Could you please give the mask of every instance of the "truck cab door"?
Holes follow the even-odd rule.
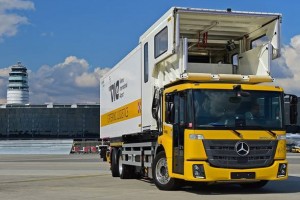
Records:
[[[185,123],[185,118],[186,108],[185,110],[186,104],[186,97],[185,93],[176,93],[174,97],[174,114],[173,135],[173,173],[183,174],[184,172],[184,133],[185,127],[186,121]]]

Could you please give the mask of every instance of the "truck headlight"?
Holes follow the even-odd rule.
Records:
[[[283,177],[287,175],[287,164],[285,163],[280,163],[278,169],[277,177],[280,178],[278,177]]]
[[[194,164],[193,167],[193,175],[195,178],[199,178],[204,179],[206,178],[204,168],[205,167],[201,164]]]
[[[190,139],[195,140],[200,140],[204,139],[204,136],[201,134],[190,134],[189,137]]]

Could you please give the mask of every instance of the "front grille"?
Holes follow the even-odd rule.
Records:
[[[266,167],[272,165],[274,156],[276,150],[277,144],[277,140],[266,141],[258,140],[246,140],[242,141],[246,143],[249,147],[249,152],[246,156],[242,156],[237,153],[236,148],[236,144],[241,141],[234,140],[203,140],[205,148],[206,153],[208,157],[208,161],[213,167],[232,168],[240,169],[251,168]]]

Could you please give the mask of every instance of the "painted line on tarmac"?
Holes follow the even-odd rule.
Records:
[[[76,179],[81,178],[98,177],[103,177],[108,175],[112,175],[110,174],[102,174],[100,175],[90,175],[74,176],[66,176],[53,178],[37,179],[26,180],[16,181],[0,182],[0,184],[5,184],[22,183],[31,182],[48,181],[58,180],[69,179]]]
[[[300,159],[300,156],[288,156],[287,159]]]
[[[300,174],[290,174],[289,172],[288,176],[295,176],[300,177]]]

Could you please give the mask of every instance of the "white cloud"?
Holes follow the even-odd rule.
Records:
[[[98,83],[99,85],[99,80],[97,78],[95,73],[91,74],[84,72],[86,73],[84,73],[80,76],[76,77],[75,82],[78,87],[95,87]]]
[[[14,36],[17,32],[20,25],[29,23],[27,18],[26,17],[11,13],[11,10],[33,10],[34,6],[33,2],[29,1],[17,0],[0,0],[0,39],[3,40],[3,37],[7,37]],[[10,12],[8,14],[7,10],[8,11]]]
[[[62,103],[81,103],[94,102],[99,103],[99,80],[101,75],[109,70],[109,68],[102,69],[98,67],[91,71],[91,73],[89,69],[90,67],[88,63],[85,59],[81,59],[74,56],[69,56],[61,63],[55,65],[51,67],[46,65],[40,67],[38,71],[34,72],[30,71],[29,74],[30,100],[31,103],[43,103],[47,102]]]
[[[93,73],[84,73],[80,76],[76,77],[75,81],[77,86],[80,87],[95,87],[99,85],[100,81],[100,77],[102,77],[102,75],[109,71],[109,68],[105,68],[103,69],[99,68],[95,68]]]
[[[6,103],[7,88],[8,78],[10,70],[10,68],[2,68],[4,69],[0,69],[0,104]]]
[[[93,70],[91,70],[88,62],[84,59],[77,58],[76,56],[68,56],[64,61],[53,66],[43,65],[35,72],[28,69],[30,98],[30,103],[35,104],[43,104],[47,102],[70,104],[68,103],[99,103],[100,99],[99,94],[100,77],[110,69],[108,68],[102,68],[98,67]],[[6,103],[6,97],[9,73],[11,69],[9,68],[0,69],[0,104]]]
[[[21,0],[0,0],[0,12],[7,11],[5,10],[22,9],[34,9],[34,5],[33,2],[29,1]]]
[[[283,46],[282,50],[282,54],[281,58],[277,59],[277,60],[272,67],[271,72],[272,70],[272,75],[276,78],[275,83],[275,84],[283,87],[286,93],[293,93],[299,96],[300,96],[300,89],[299,85],[300,81],[300,66],[299,68],[300,60],[300,35],[297,35],[292,38],[289,45],[287,45]]]
[[[0,79],[2,77],[6,77],[6,79],[9,75],[9,73],[11,70],[9,67],[7,68],[0,69]]]

